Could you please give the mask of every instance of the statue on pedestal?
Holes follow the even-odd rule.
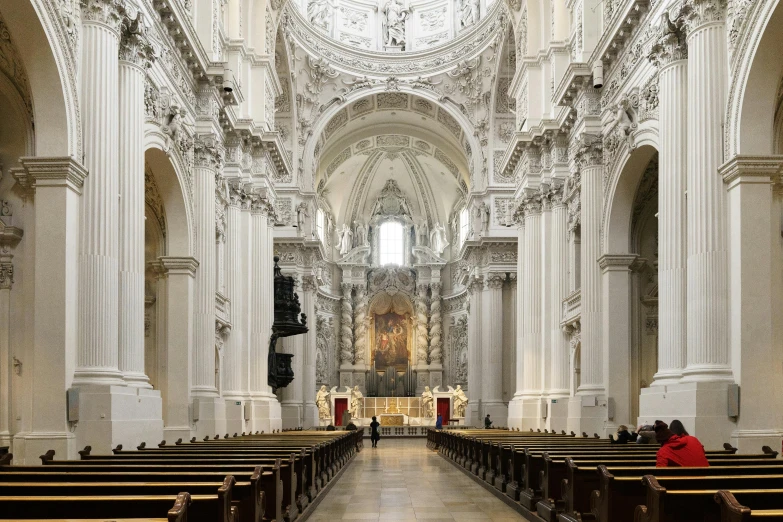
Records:
[[[425,389],[421,396],[422,402],[423,417],[428,418],[434,418],[434,402],[433,395],[431,391],[429,386],[425,386]]]
[[[385,17],[386,47],[400,47],[403,51],[405,47],[405,21],[410,11],[405,8],[400,0],[389,0],[386,4],[384,11]]]
[[[363,222],[359,220],[354,220],[355,228],[354,236],[355,242],[355,246],[358,247],[366,246],[368,243],[368,233],[367,226]]]
[[[479,20],[479,0],[462,0],[460,11],[461,9],[460,17],[461,27],[466,28],[472,26]]]
[[[319,418],[322,419],[327,420],[331,419],[331,411],[329,399],[329,393],[326,386],[322,385],[318,392],[317,392],[315,401],[319,412]]]
[[[352,419],[357,419],[361,417],[362,409],[362,403],[363,395],[360,390],[358,386],[354,386],[353,390],[351,392],[351,404],[349,410]]]
[[[443,252],[449,245],[446,235],[446,231],[443,225],[439,222],[434,225],[432,232],[430,234],[430,248],[439,256],[441,256]]]
[[[302,237],[305,233],[305,228],[308,217],[308,207],[307,203],[303,201],[296,207],[297,219],[298,235]]]
[[[352,249],[352,241],[353,233],[348,225],[344,223],[342,227],[338,232],[338,236],[339,238],[337,247],[341,255],[345,255],[349,253]]]
[[[308,6],[308,18],[311,24],[328,32],[329,29],[332,7],[330,0],[311,0]]]
[[[459,418],[463,418],[465,417],[468,400],[465,394],[460,385],[458,385],[454,391],[453,396],[453,411],[454,417]]]
[[[429,236],[428,229],[427,221],[422,219],[421,223],[415,224],[416,238],[416,246],[427,246],[428,236]]]

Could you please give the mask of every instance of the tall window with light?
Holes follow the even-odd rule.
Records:
[[[326,243],[324,234],[325,222],[325,216],[324,211],[319,207],[316,213],[316,229],[317,235],[320,241],[324,244]]]
[[[460,246],[465,242],[468,236],[469,228],[469,211],[466,207],[460,212],[459,217],[460,233],[459,242]]]
[[[380,225],[378,242],[379,250],[379,259],[380,265],[404,265],[404,249],[405,245],[404,236],[404,229],[401,223],[393,221],[388,221]]]

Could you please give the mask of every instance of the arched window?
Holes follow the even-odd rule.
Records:
[[[325,216],[324,211],[320,208],[318,208],[316,214],[316,232],[319,239],[323,244],[326,244],[325,237]]]
[[[381,266],[390,264],[399,265],[404,265],[404,229],[401,223],[393,221],[388,221],[380,225],[379,236],[379,261]]]
[[[465,208],[461,210],[459,217],[460,233],[459,242],[460,246],[465,242],[468,236],[469,230],[469,209]]]

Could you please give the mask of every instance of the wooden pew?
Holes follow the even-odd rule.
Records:
[[[778,495],[775,501],[778,507],[767,509],[762,509],[747,507],[741,504],[735,496],[730,492],[725,490],[720,490],[714,496],[715,502],[719,504],[721,512],[720,518],[721,522],[751,522],[755,520],[766,522],[783,522],[783,502]],[[757,502],[757,499],[750,499],[746,497],[743,502],[751,501],[750,503]]]
[[[648,513],[668,513],[666,520],[677,521],[686,521],[708,516],[711,508],[717,520],[719,509],[713,500],[714,494],[721,489],[731,490],[736,494],[738,490],[780,489],[779,494],[783,492],[783,475],[750,475],[742,474],[720,475],[699,475],[694,470],[690,476],[615,476],[604,466],[599,466],[600,489],[591,493],[591,512],[597,522],[607,522],[632,520],[637,506],[646,505]],[[655,506],[646,503],[651,499],[657,501]],[[688,495],[674,494],[678,491],[687,491]],[[653,493],[652,499],[647,495],[652,489]]]

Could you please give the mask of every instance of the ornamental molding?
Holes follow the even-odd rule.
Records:
[[[33,115],[31,91],[27,74],[24,68],[23,63],[9,31],[1,15],[0,17],[0,74],[4,74],[9,80],[23,101],[28,116],[32,119]]]
[[[489,13],[470,31],[465,31],[447,44],[426,50],[401,53],[392,53],[364,50],[340,43],[325,35],[306,20],[295,6],[290,6],[284,11],[281,23],[287,39],[294,41],[310,55],[323,58],[335,67],[352,74],[401,75],[405,76],[442,73],[452,68],[462,60],[472,59],[486,48],[495,42],[498,36],[504,34],[508,21],[505,6],[500,2],[496,2]]]

